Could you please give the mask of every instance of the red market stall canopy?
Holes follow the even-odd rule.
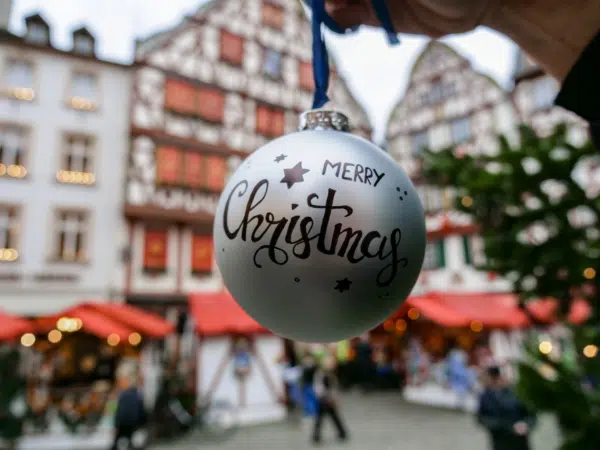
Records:
[[[135,330],[145,336],[153,338],[162,338],[174,332],[175,325],[158,315],[143,310],[125,303],[87,303],[83,306],[102,314]]]
[[[24,334],[33,330],[33,325],[28,321],[5,313],[0,311],[0,341],[10,341],[20,337]]]
[[[551,323],[557,320],[557,311],[560,303],[554,299],[540,299],[528,303],[527,307],[534,318],[541,322]],[[591,314],[591,308],[588,302],[582,299],[578,299],[573,301],[567,318],[569,322],[576,325],[585,322]]]
[[[80,329],[101,338],[107,338],[112,335],[117,335],[120,340],[126,340],[136,333],[153,338],[162,338],[174,331],[174,326],[169,322],[161,317],[132,306],[119,303],[84,303],[80,305],[54,315],[36,319],[38,331],[48,331],[56,327],[61,331],[72,332]]]
[[[238,305],[229,292],[225,291],[211,293],[198,293],[190,295],[189,300],[190,310],[195,322],[196,330],[198,334],[206,336],[211,336],[227,334],[249,334],[264,333],[268,331],[255,321]]]
[[[465,327],[477,322],[482,326],[494,328],[520,328],[529,325],[529,319],[526,313],[519,308],[517,296],[513,294],[493,293],[454,293],[432,292],[422,296],[409,297],[407,301],[408,306],[416,309],[428,319],[443,326],[456,327]],[[534,318],[542,322],[551,323],[556,320],[555,314],[558,304],[556,300],[531,300],[527,305],[528,310]],[[590,313],[590,306],[584,301],[577,300],[573,304],[568,320],[572,323],[580,323],[586,320]]]

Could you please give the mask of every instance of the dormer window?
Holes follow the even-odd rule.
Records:
[[[26,25],[26,32],[25,39],[29,42],[40,45],[50,45],[50,28],[47,22],[38,14],[30,16],[25,19]]]
[[[27,39],[32,42],[38,44],[47,44],[49,39],[49,34],[47,29],[43,25],[39,24],[32,24],[29,29],[27,35]]]
[[[93,44],[92,40],[88,37],[82,36],[77,36],[74,40],[74,52],[85,55],[89,55],[93,54]]]
[[[93,56],[95,52],[95,39],[88,29],[83,27],[73,31],[73,52],[77,53],[81,55],[89,56]]]

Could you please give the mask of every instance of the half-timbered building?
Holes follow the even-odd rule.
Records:
[[[468,61],[448,46],[433,40],[425,49],[414,65],[405,95],[393,112],[388,126],[387,143],[388,151],[409,174],[417,186],[425,209],[428,241],[423,271],[417,286],[417,291],[489,291],[506,289],[507,285],[492,274],[478,272],[472,267],[483,259],[482,242],[477,235],[477,227],[469,217],[451,209],[454,197],[453,189],[434,187],[425,183],[420,174],[420,156],[424,148],[435,150],[455,146],[458,158],[462,154],[492,153],[497,151],[496,133],[513,134],[516,115],[510,96],[491,78],[474,70]],[[465,197],[464,202],[471,201]]]
[[[160,32],[137,43],[135,72],[131,112],[131,144],[124,213],[128,231],[124,237],[126,265],[121,281],[128,300],[136,302],[163,302],[167,300],[183,300],[187,293],[221,288],[213,260],[211,230],[216,203],[229,175],[250,152],[272,139],[296,129],[299,114],[311,106],[313,87],[310,28],[300,3],[277,0],[224,0],[208,2],[174,28]],[[334,75],[330,91],[331,105],[351,117],[357,133],[370,138],[371,128],[366,115],[351,96],[342,79]]]
[[[190,337],[195,329],[191,320],[185,326],[189,294],[222,292],[223,286],[213,258],[212,225],[217,202],[229,176],[247,155],[270,140],[297,129],[299,115],[311,107],[314,85],[312,69],[311,30],[301,3],[279,0],[219,0],[206,3],[176,26],[137,42],[132,96],[129,165],[125,189],[124,230],[121,240],[124,264],[120,281],[126,301],[164,314],[174,319],[181,318],[178,328]],[[333,72],[329,94],[332,100],[327,106],[343,112],[352,119],[354,133],[370,138],[371,126],[366,115],[350,94],[343,80]]]

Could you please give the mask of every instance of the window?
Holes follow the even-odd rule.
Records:
[[[445,253],[444,240],[442,239],[436,241],[428,242],[426,248],[424,260],[423,265],[423,270],[431,270],[443,268],[445,267]]]
[[[266,75],[272,78],[277,79],[281,78],[281,54],[275,50],[267,49],[265,53],[263,65],[263,70]]]
[[[74,73],[72,79],[70,98],[70,106],[79,110],[93,110],[96,108],[97,96],[97,78],[94,74],[84,73]]]
[[[285,128],[285,120],[284,113],[282,110],[262,105],[257,106],[256,119],[256,131],[261,135],[272,138],[278,137],[284,134]]]
[[[75,37],[74,38],[74,42],[73,47],[75,52],[84,55],[93,55],[94,51],[94,42],[92,38],[88,36],[80,35]]]
[[[211,273],[212,272],[213,256],[213,242],[212,237],[201,234],[193,234],[192,251],[192,260],[191,264],[192,268],[192,273],[195,275]]]
[[[414,156],[418,156],[422,154],[424,149],[429,148],[429,140],[427,131],[423,131],[413,135],[412,140],[412,152]]]
[[[6,64],[6,75],[7,93],[11,96],[19,100],[28,101],[32,101],[35,95],[34,88],[34,72],[33,65],[26,61],[21,60],[9,59]]]
[[[168,257],[168,232],[164,229],[155,229],[149,228],[145,230],[144,241],[144,257],[143,268],[145,272],[156,273],[163,273],[167,271]]]
[[[444,99],[453,95],[456,93],[456,87],[454,83],[447,83],[437,82],[432,85],[431,89],[421,95],[421,101],[423,105],[433,104],[438,103]]]
[[[221,31],[220,46],[221,59],[226,62],[236,65],[240,65],[243,63],[244,53],[244,41],[242,37],[233,34],[223,30]]]
[[[216,88],[202,87],[198,87],[189,82],[175,79],[167,79],[164,87],[165,97],[164,104],[166,109],[179,114],[198,116],[208,121],[219,123],[223,121],[225,106],[225,96],[224,92]]]
[[[17,260],[19,256],[18,249],[19,216],[19,212],[17,208],[13,206],[0,206],[0,262],[13,262]]]
[[[6,176],[14,178],[22,178],[26,176],[27,172],[25,165],[25,157],[27,149],[27,141],[28,135],[24,127],[7,125],[4,126],[0,125],[0,177]]]
[[[299,67],[299,83],[301,88],[312,91],[314,88],[314,80],[312,62],[300,62]]]
[[[89,224],[88,213],[84,211],[68,210],[58,210],[56,216],[56,241],[54,255],[54,259],[58,261],[69,262],[87,262],[88,258],[86,250]]]
[[[198,103],[197,112],[200,117],[211,122],[221,123],[224,119],[225,103],[225,95],[222,90],[203,87],[198,89]]]
[[[545,109],[551,107],[554,103],[554,101],[558,91],[558,85],[553,79],[549,77],[545,77],[536,81],[534,87],[534,93],[535,109]]]
[[[47,45],[49,44],[49,29],[46,25],[42,24],[30,24],[28,28],[26,38],[27,40],[36,44]]]
[[[469,118],[463,118],[452,121],[451,126],[452,138],[455,144],[463,143],[464,142],[470,140],[472,136],[471,131],[471,123]]]
[[[60,168],[57,174],[57,180],[62,183],[81,184],[90,185],[95,183],[94,164],[95,139],[89,136],[83,135],[74,135],[68,134],[64,136],[63,153]]]
[[[278,29],[282,29],[284,25],[284,19],[285,11],[281,6],[275,5],[271,3],[265,2],[262,8],[262,21],[264,25]]]

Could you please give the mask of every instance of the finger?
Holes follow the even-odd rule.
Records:
[[[328,0],[326,3],[326,11],[331,18],[341,27],[345,29],[350,29],[362,25],[369,25],[376,26],[378,23],[369,1],[359,0]]]

